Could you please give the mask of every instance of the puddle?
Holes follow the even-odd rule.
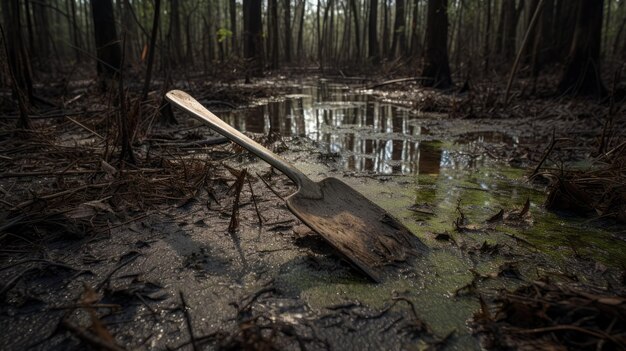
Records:
[[[612,229],[602,228],[581,220],[564,218],[543,209],[545,191],[525,182],[525,170],[496,163],[485,151],[485,145],[496,148],[512,148],[533,142],[531,138],[496,130],[494,126],[477,126],[471,121],[449,121],[459,125],[453,133],[443,133],[437,115],[429,119],[408,109],[377,101],[366,93],[356,93],[341,86],[323,85],[304,87],[300,93],[285,96],[284,100],[261,103],[249,109],[224,115],[225,120],[242,131],[265,134],[276,133],[286,137],[306,137],[314,141],[317,157],[311,157],[311,152],[295,152],[286,156],[301,170],[315,180],[331,176],[340,178],[399,219],[433,250],[420,263],[420,275],[406,280],[397,280],[374,286],[324,272],[316,273],[294,269],[279,278],[286,286],[296,287],[301,296],[311,307],[322,308],[331,304],[357,300],[378,307],[395,292],[406,292],[415,303],[419,314],[440,336],[456,329],[458,338],[450,345],[450,349],[480,349],[467,327],[467,322],[480,306],[475,296],[455,297],[455,291],[472,280],[471,269],[486,275],[497,273],[500,265],[513,261],[518,265],[525,280],[533,280],[544,274],[577,274],[583,280],[594,277],[588,268],[591,261],[617,267],[626,262],[626,241],[617,238]],[[521,208],[528,198],[532,220],[522,225],[499,224],[469,233],[455,231],[454,220],[459,217],[458,205],[470,223],[482,225],[501,209]],[[500,288],[515,288],[522,280],[510,279],[495,279],[481,284],[481,293],[490,293]],[[509,255],[482,255],[475,250],[485,242],[514,252]],[[448,232],[457,244],[435,240],[436,234]],[[516,237],[523,238],[528,246],[519,242]],[[464,126],[475,129],[463,131]]]
[[[442,167],[474,166],[476,158],[471,159],[452,150],[443,148],[439,136],[432,134],[429,126],[436,115],[419,116],[410,109],[379,101],[365,91],[356,91],[341,85],[322,83],[302,87],[300,93],[287,95],[281,101],[266,101],[244,110],[236,110],[222,115],[223,119],[241,131],[267,135],[274,134],[286,137],[306,137],[316,142],[322,161],[338,161],[337,165],[341,170],[386,175],[437,174]],[[472,131],[453,136],[458,143],[471,148],[477,143],[501,144],[512,148],[520,143],[520,138],[496,131]]]

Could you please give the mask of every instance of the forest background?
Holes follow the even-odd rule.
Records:
[[[253,1],[220,0],[160,1],[134,0],[57,0],[47,1],[25,0],[2,1],[3,37],[7,65],[3,65],[2,87],[13,87],[13,96],[19,95],[25,104],[34,98],[33,83],[47,81],[64,82],[93,73],[96,66],[99,76],[111,76],[122,71],[133,75],[130,80],[143,81],[142,96],[146,97],[153,72],[167,80],[182,71],[226,80],[260,75],[264,71],[292,67],[314,66],[322,71],[353,75],[376,69],[387,75],[402,72],[420,76],[425,85],[448,89],[453,83],[496,77],[496,81],[504,82],[512,69],[524,77],[531,78],[532,90],[536,89],[537,79],[544,76],[552,80],[553,92],[599,96],[606,96],[607,90],[602,75],[610,78],[623,67],[626,48],[624,29],[626,25],[626,0],[482,0],[478,1],[458,0],[329,0],[325,1],[283,0]]]

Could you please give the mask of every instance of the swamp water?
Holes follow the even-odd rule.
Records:
[[[475,126],[460,120],[457,125],[443,116],[416,113],[409,109],[378,101],[366,92],[323,82],[317,86],[304,86],[300,94],[286,95],[283,100],[264,102],[250,108],[220,115],[240,131],[286,137],[305,137],[313,141],[313,150],[289,152],[285,156],[298,168],[315,180],[330,176],[340,178],[398,218],[432,249],[419,263],[418,275],[374,286],[358,279],[337,278],[330,273],[293,270],[277,279],[287,286],[295,287],[304,301],[313,309],[354,300],[381,309],[395,293],[414,301],[419,316],[441,337],[455,329],[456,337],[450,346],[454,349],[478,349],[478,341],[472,337],[467,322],[479,308],[477,293],[465,294],[462,288],[472,282],[473,272],[492,277],[478,282],[478,293],[488,296],[501,288],[512,288],[542,276],[575,276],[584,281],[595,281],[595,272],[588,269],[590,260],[596,267],[619,267],[626,262],[626,244],[616,230],[604,229],[580,219],[562,217],[543,210],[544,190],[528,184],[523,176],[529,171],[504,165],[486,155],[486,147],[515,148],[522,142],[532,141],[516,135],[516,130],[504,131],[492,126]],[[528,198],[531,216],[516,222],[504,221],[488,226],[485,221],[500,211],[520,210]],[[463,216],[469,224],[464,231],[455,231],[455,220]],[[502,274],[502,267],[512,265],[519,274]]]

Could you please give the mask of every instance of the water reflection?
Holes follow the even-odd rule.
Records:
[[[322,82],[319,86],[304,86],[300,94],[287,95],[285,100],[270,102],[224,116],[226,121],[241,131],[267,134],[276,133],[287,137],[292,136],[307,137],[318,142],[324,154],[341,156],[339,163],[344,169],[359,172],[373,172],[379,174],[415,174],[420,173],[437,174],[446,158],[439,142],[425,141],[423,136],[428,133],[416,121],[416,117],[407,109],[377,101],[367,94],[355,92],[345,87]]]

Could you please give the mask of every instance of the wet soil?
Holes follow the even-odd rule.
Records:
[[[542,276],[565,282],[573,280],[606,288],[622,285],[620,273],[626,261],[625,227],[612,222],[594,222],[544,210],[545,186],[527,181],[526,176],[540,158],[554,126],[576,137],[592,134],[584,118],[575,124],[539,112],[534,117],[460,118],[452,112],[431,112],[401,91],[378,91],[340,85],[323,80],[294,83],[289,94],[258,100],[251,106],[232,109],[222,106],[212,109],[225,120],[270,147],[316,181],[329,176],[338,177],[400,220],[430,248],[410,270],[400,271],[380,285],[372,283],[348,265],[286,208],[283,199],[296,189],[290,180],[231,144],[223,144],[216,134],[176,112],[182,126],[157,129],[160,135],[175,135],[172,141],[156,140],[162,147],[185,151],[175,154],[181,168],[186,160],[207,161],[205,186],[184,201],[129,210],[122,215],[96,211],[98,218],[108,216],[107,225],[82,237],[55,236],[45,240],[12,240],[2,248],[0,326],[3,349],[84,349],[105,341],[131,349],[411,349],[442,348],[452,350],[480,349],[479,340],[472,332],[469,321],[480,309],[479,295],[487,300],[503,288],[513,289]],[[249,176],[238,197],[238,230],[232,230],[236,171],[246,169]],[[578,149],[565,154],[566,161],[578,163],[586,151]],[[1,184],[6,193],[24,184],[12,177]],[[198,141],[213,140],[217,145],[192,145]],[[184,141],[180,130],[195,136]]]

